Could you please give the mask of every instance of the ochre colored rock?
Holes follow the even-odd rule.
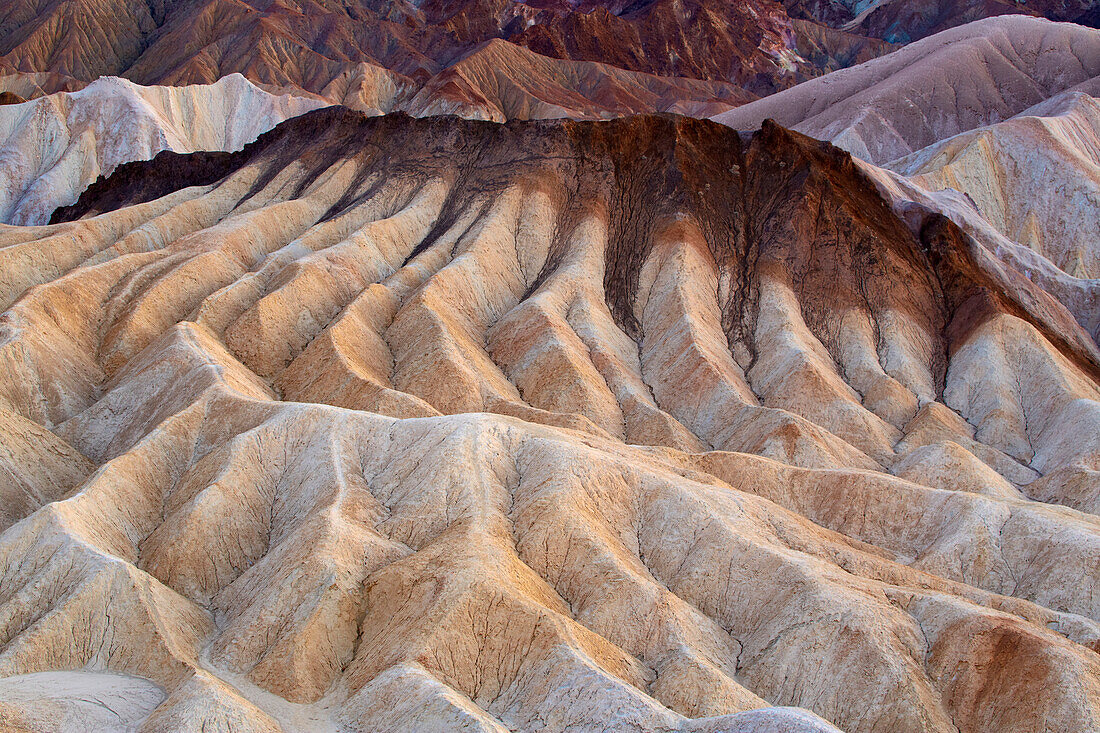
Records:
[[[656,115],[609,121],[480,122],[449,117],[374,116],[329,106],[286,121],[239,152],[172,154],[122,165],[44,227],[0,229],[0,416],[4,502],[14,497],[0,537],[0,722],[16,731],[99,726],[115,703],[120,729],[249,731],[386,730],[942,733],[1092,731],[1100,727],[1100,539],[1095,478],[1100,470],[1100,350],[1065,305],[936,210],[903,209],[849,153],[771,123],[748,136],[711,121]]]

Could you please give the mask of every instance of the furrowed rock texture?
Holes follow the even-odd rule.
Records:
[[[1004,236],[1045,256],[1063,272],[1080,279],[1100,279],[1100,248],[1096,247],[1100,225],[1100,99],[1080,92],[1067,92],[1028,110],[1010,120],[953,137],[890,163],[888,167],[928,190],[941,191],[949,188],[966,195],[980,214]]]
[[[1094,339],[1100,338],[1100,262],[1097,244],[1100,227],[1100,99],[1074,90],[1056,96],[1007,121],[961,134],[887,164],[891,171],[869,171],[900,210],[910,207],[931,208],[947,214],[998,256],[1062,301]]]
[[[809,79],[881,56],[897,46],[970,21],[1017,12],[1095,25],[1087,0],[974,1],[942,0],[825,3],[818,0],[549,0],[425,0],[344,0],[338,3],[301,0],[12,0],[0,9],[0,75],[37,77],[17,84],[42,93],[73,90],[103,75],[118,75],[144,85],[209,83],[238,72],[265,88],[321,98],[367,112],[413,111],[412,100],[480,119],[518,116],[590,119],[633,113],[674,111],[705,117]]]
[[[959,25],[985,18],[1013,14],[1032,15],[1097,27],[1097,8],[1094,0],[1028,0],[1025,4],[1009,0],[887,0],[784,0],[784,5],[792,18],[806,18],[831,27],[840,28],[897,43],[907,43]]]
[[[980,243],[987,255],[1032,279],[1064,304],[1094,339],[1100,337],[1100,273],[1097,267],[1097,234],[1100,229],[1100,30],[1016,16],[992,19],[936,35],[860,66],[832,73],[770,98],[751,103],[714,118],[735,127],[753,128],[766,116],[849,150],[916,232],[930,209],[947,215]]]
[[[878,166],[962,132],[1008,119],[1059,93],[1094,81],[1100,74],[1100,30],[1022,16],[1004,16],[975,22],[937,34],[879,58],[811,80],[785,91],[719,115],[714,119],[738,129],[753,130],[768,118],[810,136],[829,141]]]
[[[711,115],[814,76],[886,53],[889,44],[801,19],[794,22],[776,0],[587,0],[583,1],[455,0],[344,0],[338,3],[300,0],[13,0],[0,9],[0,75],[36,75],[35,87],[47,92],[70,91],[103,75],[117,75],[148,86],[210,83],[237,72],[267,89],[310,95],[372,113],[407,110],[413,98],[438,95],[435,105],[458,105],[456,113],[474,105],[473,117],[489,119],[507,110],[525,112],[512,97],[529,96],[532,116],[603,117],[631,113],[674,111],[677,98],[698,115]]]
[[[5,93],[19,97],[23,101],[58,92],[75,92],[87,86],[87,82],[83,82],[64,75],[46,72],[18,72],[6,70],[0,65],[0,93]]]
[[[1,455],[3,491],[21,501],[0,540],[0,721],[29,731],[95,725],[98,700],[118,710],[119,725],[140,730],[295,731],[453,730],[930,733],[1089,731],[1100,728],[1100,352],[1064,305],[932,210],[917,225],[903,220],[848,153],[770,123],[750,136],[707,121],[658,115],[606,122],[475,122],[453,118],[370,117],[333,106],[286,121],[238,153],[174,155],[122,166],[44,228],[0,231],[0,418],[19,439]]]
[[[492,40],[430,79],[410,99],[398,101],[391,109],[419,116],[452,113],[466,118],[499,121],[514,119],[600,119],[645,112],[670,112],[705,118],[752,100],[757,97],[730,83],[689,78],[656,76],[595,62],[551,59],[502,40]]]
[[[645,2],[524,3],[513,0],[479,0],[408,2],[400,0],[349,0],[340,3],[279,0],[271,2],[103,0],[15,0],[0,14],[0,66],[20,71],[48,71],[86,80],[113,73],[146,84],[208,83],[237,71],[260,83],[319,91],[364,62],[418,82],[435,74],[482,43],[498,38],[554,58],[599,62],[650,74],[728,81],[774,89],[792,83],[798,63],[790,20],[781,4],[772,0],[649,0]],[[108,32],[115,41],[106,48],[100,41]]]
[[[232,75],[208,86],[168,87],[142,87],[119,78],[102,78],[79,92],[55,94],[24,103],[0,106],[0,222],[21,225],[46,224],[56,207],[70,205],[97,177],[110,175],[120,163],[149,159],[164,149],[185,153],[201,150],[237,150],[287,118],[324,106],[323,102],[299,97],[275,96],[258,88],[239,75]]]
[[[415,115],[450,113],[469,118],[494,120],[555,118],[598,119],[638,113],[675,112],[704,118],[758,98],[731,81],[656,75],[593,61],[551,58],[490,35],[486,41],[470,40],[470,47],[451,49],[445,62],[430,64],[438,73],[421,72],[412,78],[366,61],[340,64],[315,83],[297,83],[284,75],[256,74],[255,58],[242,71],[273,94],[289,94],[321,102],[341,104],[373,115],[402,110]],[[87,84],[57,73],[14,72],[0,77],[0,89],[12,93],[5,98],[15,102],[38,97],[54,91],[77,91]],[[800,34],[812,39],[808,51],[823,64],[842,65],[847,60],[875,55],[878,45],[846,39],[833,43],[836,32],[822,27]],[[162,78],[154,74],[141,77],[176,84],[218,80],[218,73]],[[844,47],[839,60],[830,54],[833,45]]]

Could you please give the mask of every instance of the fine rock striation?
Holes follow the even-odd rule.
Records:
[[[1004,16],[975,22],[934,35],[876,59],[811,80],[790,89],[718,115],[713,118],[736,129],[753,130],[768,118],[818,139],[827,140],[874,164],[882,165],[961,132],[1008,119],[1064,91],[1081,85],[1092,91],[1100,74],[1100,30],[1023,16]]]
[[[1010,0],[782,0],[791,18],[807,18],[830,27],[843,29],[898,43],[907,43],[967,23],[990,17],[1021,14],[1042,17],[1057,21],[1065,21],[1097,27],[1097,8],[1094,0],[1029,0],[1025,3]]]
[[[1062,271],[1079,279],[1100,279],[1100,248],[1096,247],[1100,221],[1100,99],[1081,92],[1065,92],[1004,122],[960,134],[887,164],[888,168],[906,176],[915,184],[932,191],[953,190],[964,194],[986,221],[990,222],[1000,234],[1046,257]]]
[[[654,115],[607,122],[489,122],[360,114],[333,106],[286,121],[238,153],[172,154],[121,166],[43,228],[0,230],[0,419],[17,440],[0,454],[5,528],[0,538],[0,718],[15,730],[97,724],[96,700],[118,706],[120,722],[143,731],[587,730],[902,733],[1089,731],[1100,727],[1100,351],[1064,304],[932,209],[901,212],[848,153],[770,123],[749,136],[709,121]]]
[[[941,211],[959,223],[990,252],[1035,281],[1064,303],[1094,339],[1100,337],[1100,262],[1097,258],[1096,232],[1100,230],[1100,99],[1072,90],[1056,96],[1007,121],[961,134],[887,164],[891,171],[861,163],[901,213],[911,207]]]
[[[316,96],[365,111],[392,112],[426,89],[434,89],[486,62],[485,46],[509,46],[511,54],[494,47],[490,56],[507,55],[479,94],[492,97],[495,84],[521,88],[549,106],[563,103],[559,82],[576,81],[568,109],[598,106],[601,101],[614,101],[602,114],[622,114],[622,106],[639,102],[636,86],[649,87],[647,94],[662,98],[672,88],[693,102],[704,89],[721,89],[700,113],[714,114],[738,102],[791,86],[796,82],[885,53],[890,44],[800,18],[794,21],[776,0],[586,0],[576,3],[563,0],[462,0],[458,1],[346,0],[337,3],[299,0],[157,0],[13,0],[0,10],[0,75],[36,73],[45,91],[73,90],[71,85],[114,74],[148,86],[210,83],[236,72],[266,88]],[[467,95],[460,80],[458,89],[444,90],[443,100]],[[546,98],[539,93],[546,77],[553,79]],[[629,112],[667,111],[665,107],[649,106]]]
[[[566,117],[587,119],[666,111],[708,116],[829,72],[866,62],[911,41],[969,21],[1018,12],[1092,24],[1086,0],[1034,0],[1026,5],[1009,0],[892,2],[776,0],[459,0],[344,0],[338,3],[301,0],[11,0],[0,12],[0,88],[27,98],[57,91],[72,91],[107,74],[147,85],[208,84],[238,72],[265,89],[316,98],[373,113],[435,108],[483,119]]]
[[[77,92],[54,94],[25,103],[0,106],[0,222],[21,225],[46,224],[55,208],[72,204],[88,185],[101,176],[109,175],[122,163],[149,159],[164,149],[182,153],[204,150],[238,150],[283,120],[324,105],[321,101],[291,96],[275,96],[256,87],[240,75],[232,75],[213,84],[182,87],[142,87],[120,78],[103,78]]]
[[[626,70],[602,63],[553,59],[501,40],[494,39],[430,79],[410,98],[395,100],[388,111],[404,111],[414,115],[455,114],[466,118],[499,121],[563,118],[576,119],[600,119],[647,112],[671,112],[704,118],[755,99],[753,95],[730,83],[677,77],[664,77]]]
[[[340,3],[287,0],[272,2],[216,0],[147,2],[143,0],[14,0],[0,15],[0,70],[47,71],[89,81],[103,75],[120,75],[142,84],[207,84],[236,71],[261,84],[320,92],[327,86],[369,65],[398,80],[424,81],[488,41],[498,39],[555,59],[596,62],[647,74],[731,82],[747,88],[770,91],[796,82],[799,72],[814,73],[792,50],[797,40],[783,5],[773,0],[648,0],[644,2],[525,3],[514,0],[479,0],[407,2],[403,0],[348,0]],[[101,43],[109,33],[113,43]]]
[[[736,127],[752,127],[768,116],[851,151],[900,214],[916,223],[930,210],[941,212],[960,224],[992,256],[1036,282],[1065,305],[1094,339],[1100,336],[1100,274],[1096,261],[1095,232],[1100,230],[1100,153],[1100,122],[1096,98],[1100,93],[1100,30],[1019,17],[993,19],[945,32],[863,65],[830,74],[773,97],[746,105],[714,118]]]

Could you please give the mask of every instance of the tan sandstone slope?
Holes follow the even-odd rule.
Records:
[[[123,166],[45,228],[0,228],[0,420],[17,441],[0,453],[4,531],[0,536],[0,721],[13,730],[105,729],[241,731],[660,731],[973,733],[1096,730],[1100,725],[1100,351],[1064,305],[942,216],[904,222],[846,153],[769,123],[750,137],[708,121],[652,116],[603,123],[551,121],[499,124],[444,118],[372,117],[328,107],[285,122],[238,154],[171,155]]]
[[[890,163],[888,167],[910,178],[914,183],[932,191],[951,189],[964,193],[984,218],[1006,237],[1043,255],[1069,276],[1084,279],[1100,279],[1100,249],[1096,246],[1100,228],[1100,98],[1079,92],[1065,92],[1005,122],[961,134]]]

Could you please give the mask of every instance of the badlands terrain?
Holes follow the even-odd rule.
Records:
[[[795,88],[718,115],[713,119],[739,129],[755,129],[767,118],[848,150],[903,217],[930,209],[946,214],[997,257],[1059,299],[1095,339],[1100,337],[1100,272],[1096,258],[1100,215],[1100,36],[1095,29],[1016,16],[980,21],[919,41],[887,56],[807,82]],[[972,73],[961,75],[951,71],[964,68]]]
[[[102,78],[78,92],[48,95],[27,103],[0,106],[0,222],[29,225],[46,224],[56,207],[70,205],[97,177],[110,175],[120,163],[149,159],[162,150],[181,152],[239,149],[283,120],[324,105],[321,101],[287,95],[276,97],[258,88],[239,75],[232,75],[207,86],[169,87],[142,87],[118,78]]]
[[[1083,733],[1100,730],[1100,30],[1008,14],[1007,3],[795,2],[198,3],[52,0],[3,3],[0,125],[0,589],[0,731],[372,732],[377,731],[661,731],[669,733]],[[1073,21],[1088,5],[1050,2],[1024,10]]]
[[[464,116],[526,118],[524,109],[494,107],[492,97],[513,88],[566,111],[544,116],[601,117],[656,111],[686,112],[667,97],[671,87],[686,100],[728,108],[834,70],[864,62],[909,42],[973,20],[1010,13],[1095,24],[1091,0],[918,0],[784,0],[419,0],[28,0],[6,0],[0,6],[0,73],[35,77],[12,91],[23,96],[73,90],[104,75],[120,76],[143,85],[209,84],[235,72],[266,88],[312,95],[367,111],[404,109],[419,94],[422,107],[440,106]],[[563,84],[575,95],[569,100],[556,87]],[[546,78],[553,80],[545,98],[541,96]]]

